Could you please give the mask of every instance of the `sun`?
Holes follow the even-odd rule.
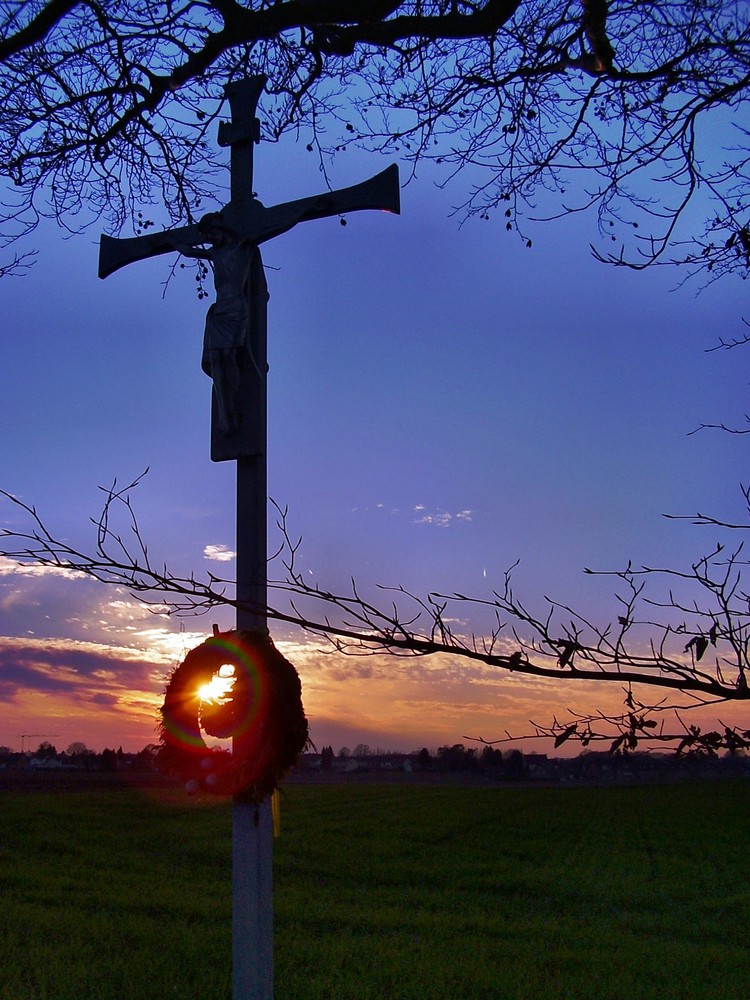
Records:
[[[236,679],[234,666],[230,664],[223,664],[213,676],[210,681],[199,688],[198,694],[201,701],[220,705],[225,704],[231,700],[232,690]]]

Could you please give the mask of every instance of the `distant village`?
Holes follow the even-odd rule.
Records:
[[[542,753],[525,753],[516,748],[503,750],[492,746],[467,747],[463,744],[439,747],[435,752],[425,748],[409,753],[397,753],[360,744],[352,749],[343,746],[337,753],[331,746],[323,746],[319,752],[304,753],[288,778],[291,782],[320,781],[458,781],[476,784],[492,784],[508,782],[560,784],[634,783],[750,776],[750,757],[739,754],[709,755],[678,755],[674,753],[638,752],[615,754],[585,750],[576,757],[551,757]],[[74,743],[60,753],[53,744],[45,740],[34,750],[17,751],[0,745],[0,788],[5,783],[35,782],[35,778],[53,780],[55,774],[68,779],[95,775],[138,779],[159,778],[158,744],[149,744],[136,754],[113,748],[96,753],[81,743]]]

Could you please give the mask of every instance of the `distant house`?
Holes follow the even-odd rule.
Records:
[[[29,761],[29,765],[31,768],[48,770],[53,769],[61,769],[63,766],[63,762],[57,758],[45,758],[31,757]]]
[[[533,780],[556,780],[559,776],[559,769],[558,762],[554,760],[550,760],[546,754],[540,753],[526,753],[524,757],[527,776]]]

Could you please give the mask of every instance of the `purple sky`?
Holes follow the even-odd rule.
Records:
[[[742,353],[705,350],[745,332],[746,290],[738,279],[701,288],[667,267],[641,273],[602,266],[588,252],[598,237],[593,219],[579,216],[533,228],[533,249],[504,231],[504,218],[464,223],[450,214],[467,180],[440,191],[427,169],[402,191],[402,216],[357,212],[343,228],[336,219],[306,223],[263,248],[269,286],[269,491],[288,508],[291,531],[304,537],[300,563],[324,586],[344,589],[352,575],[364,586],[383,584],[487,596],[517,559],[516,590],[534,607],[546,594],[600,619],[617,613],[607,581],[583,576],[582,567],[610,569],[632,562],[685,566],[714,542],[712,534],[661,518],[664,512],[740,517],[747,440],[712,431],[688,434],[702,422],[741,423],[746,409],[747,375]],[[36,506],[53,528],[73,542],[91,546],[90,516],[99,513],[98,487],[151,470],[133,500],[153,556],[182,572],[229,572],[234,564],[206,558],[234,545],[234,468],[210,463],[208,452],[209,379],[199,370],[205,309],[187,272],[179,272],[166,289],[167,258],[134,264],[101,282],[97,277],[98,226],[72,237],[47,224],[38,233],[39,259],[28,276],[0,281],[4,420],[0,428],[1,486]],[[97,749],[112,744],[138,749],[154,738],[153,721],[168,670],[210,631],[211,622],[232,626],[228,613],[181,623],[142,612],[127,595],[82,581],[0,565],[0,744],[19,746],[21,732],[59,732],[58,746],[80,739]],[[570,704],[591,708],[600,695],[505,681],[490,670],[440,663],[320,658],[301,636],[275,631],[302,674],[315,743],[368,743],[403,749],[459,741],[468,733],[489,738]],[[254,185],[267,205],[316,193],[325,186],[303,144],[259,147]],[[349,152],[331,170],[336,187],[355,183],[383,169],[383,160]],[[1,507],[0,525],[21,526],[9,508]]]

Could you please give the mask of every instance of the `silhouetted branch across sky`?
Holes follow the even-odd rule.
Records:
[[[742,578],[747,565],[741,544],[727,551],[721,543],[686,570],[628,566],[622,571],[598,574],[616,579],[619,614],[615,620],[600,626],[572,608],[548,598],[542,617],[531,611],[513,590],[512,568],[505,573],[504,586],[487,597],[430,593],[422,598],[401,588],[378,587],[386,602],[381,604],[363,596],[354,580],[349,593],[335,593],[307,581],[296,565],[301,542],[290,535],[287,510],[277,507],[280,547],[270,562],[283,566],[284,578],[269,581],[269,589],[283,600],[266,608],[268,617],[320,637],[343,655],[365,655],[384,650],[398,656],[417,657],[447,654],[459,661],[478,662],[511,674],[561,681],[571,680],[621,686],[627,708],[621,715],[581,714],[569,721],[533,724],[534,735],[548,737],[558,746],[571,739],[583,743],[608,739],[614,751],[635,749],[641,741],[678,744],[678,748],[706,752],[744,747],[749,735],[735,726],[708,732],[681,721],[682,730],[667,730],[654,719],[662,713],[750,700],[748,685],[750,629],[749,597]],[[162,613],[178,616],[205,614],[220,606],[238,607],[232,580],[213,575],[180,577],[152,561],[133,507],[131,494],[141,477],[122,488],[116,483],[104,490],[102,513],[93,518],[97,541],[92,554],[74,548],[53,534],[37,510],[2,490],[0,495],[27,515],[29,530],[3,529],[1,554],[11,559],[75,573],[125,589]],[[492,618],[492,627],[474,634],[455,624],[475,611]],[[664,580],[668,593],[661,599],[646,592],[646,585]],[[643,688],[662,691],[655,701],[643,700]]]

